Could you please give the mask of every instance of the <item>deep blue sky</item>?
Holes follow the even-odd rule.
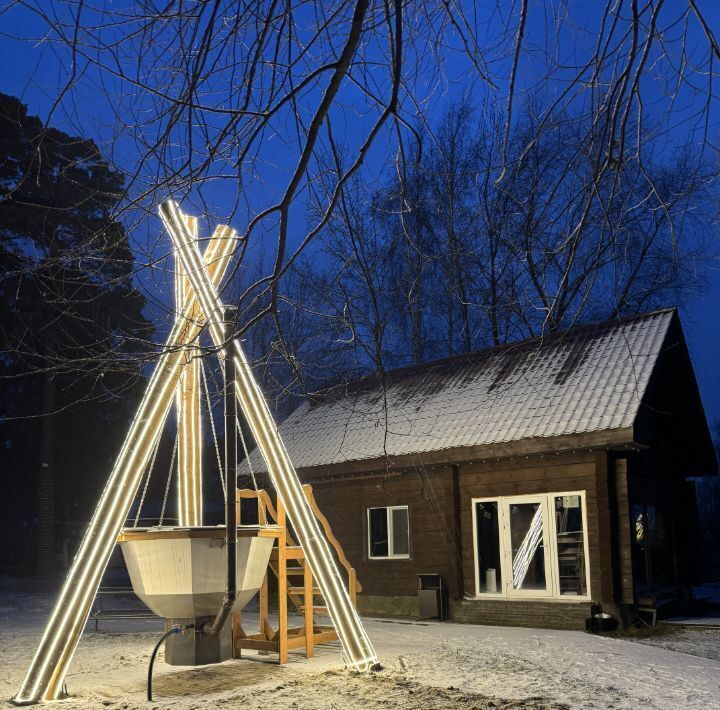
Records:
[[[711,423],[720,419],[720,261],[717,257],[708,262],[706,270],[707,286],[701,296],[685,305],[681,310],[681,316],[707,414]],[[0,36],[0,66],[4,67],[0,82],[0,91],[20,97],[28,106],[30,113],[45,118],[57,95],[58,87],[64,84],[67,78],[50,46]],[[103,105],[100,100],[88,105],[86,115],[69,118],[61,111],[56,112],[52,124],[73,134],[81,121],[83,136],[94,138],[102,145],[107,135],[106,130],[112,123],[111,107]],[[19,9],[13,13],[0,18],[4,27],[14,26],[19,34],[29,37],[42,35],[45,29],[33,16]],[[716,32],[720,33],[720,2],[701,2]],[[720,134],[720,110],[716,104],[711,113],[710,131],[716,145]],[[717,244],[720,252],[720,228],[716,227]],[[532,75],[532,65],[524,67],[528,75]],[[702,37],[694,36],[690,40],[702,42]],[[530,24],[528,29],[531,36],[534,27]],[[590,8],[578,12],[591,13]]]

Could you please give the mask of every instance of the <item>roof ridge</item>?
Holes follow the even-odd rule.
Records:
[[[618,318],[608,318],[603,320],[577,324],[564,329],[525,338],[515,341],[489,346],[471,351],[447,356],[424,362],[405,365],[387,370],[383,374],[388,377],[407,375],[415,371],[419,373],[437,366],[460,362],[464,359],[473,360],[512,350],[525,348],[534,342],[539,342],[540,347],[554,345],[564,337],[624,324],[634,321],[649,319],[656,316],[677,311],[676,305]],[[307,397],[311,400],[323,400],[339,389],[344,389],[351,393],[365,383],[378,382],[380,378],[378,372],[374,371],[353,380],[328,386]]]
[[[599,432],[614,432],[616,443],[630,443],[634,436],[634,423],[652,375],[677,317],[675,308],[667,308],[577,326],[537,337],[389,371],[384,393],[376,374],[308,399],[280,425],[281,434],[298,469],[352,461],[412,455],[521,441],[539,441],[561,436],[599,436]]]

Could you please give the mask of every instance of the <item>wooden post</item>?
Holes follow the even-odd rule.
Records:
[[[351,600],[354,606],[356,606],[357,582],[356,571],[354,567],[348,571],[349,579],[349,592]]]
[[[619,601],[623,604],[634,604],[634,588],[631,553],[631,537],[632,533],[630,515],[628,489],[628,472],[627,459],[622,458],[615,460],[614,464],[616,517],[616,536],[618,547],[619,589]]]
[[[232,657],[238,659],[242,657],[242,646],[238,643],[236,647],[235,640],[236,636],[244,636],[244,632],[242,628],[242,611],[235,611],[232,615],[232,630],[231,639],[233,643],[232,648]]]
[[[288,596],[287,581],[287,543],[286,514],[285,509],[279,497],[277,501],[277,522],[281,529],[278,541],[278,643],[279,664],[286,664],[288,660],[288,643],[287,632],[288,628],[287,607]]]
[[[269,599],[268,572],[266,571],[260,591],[259,596],[260,633],[264,634],[267,639],[271,640],[274,634],[274,633],[269,623]]]
[[[180,526],[202,526],[202,450],[202,431],[200,411],[201,401],[201,371],[200,350],[195,346],[188,346],[185,355],[185,364],[176,394],[176,403],[178,434],[177,466],[178,522]],[[197,305],[188,316],[184,315],[182,309],[191,287],[188,278],[180,261],[176,259],[175,289],[177,318],[181,319],[187,317],[197,320],[201,311]],[[194,239],[198,237],[198,219],[187,215],[186,221]]]
[[[595,573],[599,572],[599,589],[591,588],[591,593],[593,600],[597,600],[607,607],[602,610],[610,613],[614,604],[613,575],[613,565],[611,504],[609,486],[608,455],[606,451],[597,451],[595,457],[596,494],[598,529],[596,533],[600,542],[599,548],[599,557],[597,561],[591,559],[591,563],[600,564]]]
[[[309,564],[304,560],[304,630],[305,638],[306,658],[311,658],[314,654],[314,638],[313,615],[314,598],[313,583],[313,575]]]

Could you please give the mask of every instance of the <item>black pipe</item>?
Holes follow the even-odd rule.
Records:
[[[147,692],[147,700],[151,702],[153,701],[152,692],[152,673],[156,656],[159,649],[163,642],[171,635],[180,633],[185,630],[194,629],[193,625],[184,626],[179,624],[173,624],[167,632],[164,633],[155,646],[151,655],[148,669]]]
[[[226,526],[227,576],[226,592],[222,604],[212,624],[206,624],[203,630],[212,635],[217,635],[223,628],[231,612],[237,596],[236,557],[237,538],[236,491],[237,486],[236,471],[238,453],[236,428],[237,416],[237,399],[235,395],[235,382],[237,378],[235,358],[228,337],[235,325],[234,309],[226,306],[225,315],[226,351],[228,355],[225,359],[225,388],[224,393],[225,415],[225,454]]]

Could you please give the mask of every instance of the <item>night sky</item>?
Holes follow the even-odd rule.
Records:
[[[707,283],[700,297],[691,300],[681,308],[681,317],[709,422],[720,421],[720,227],[715,225],[713,238],[718,245],[716,255],[709,258],[703,275]],[[27,104],[30,113],[45,118],[66,78],[52,47],[47,44],[19,40],[0,35],[0,66],[4,67],[0,83],[0,91],[18,97]],[[99,100],[85,107],[81,125],[83,137],[94,138],[102,148],[106,136],[106,128],[111,122],[111,111]],[[14,27],[16,34],[26,37],[38,37],[44,34],[45,28],[34,16],[18,8],[0,18],[3,28]],[[56,111],[51,124],[72,134],[77,133],[78,117],[69,117],[62,111]],[[700,4],[718,32],[720,29],[720,3],[706,2]],[[716,145],[720,134],[720,110],[716,101],[711,111],[710,135]],[[430,108],[430,113],[442,110],[444,105]],[[700,37],[690,37],[695,41],[702,41]],[[159,219],[154,229],[160,230]]]

